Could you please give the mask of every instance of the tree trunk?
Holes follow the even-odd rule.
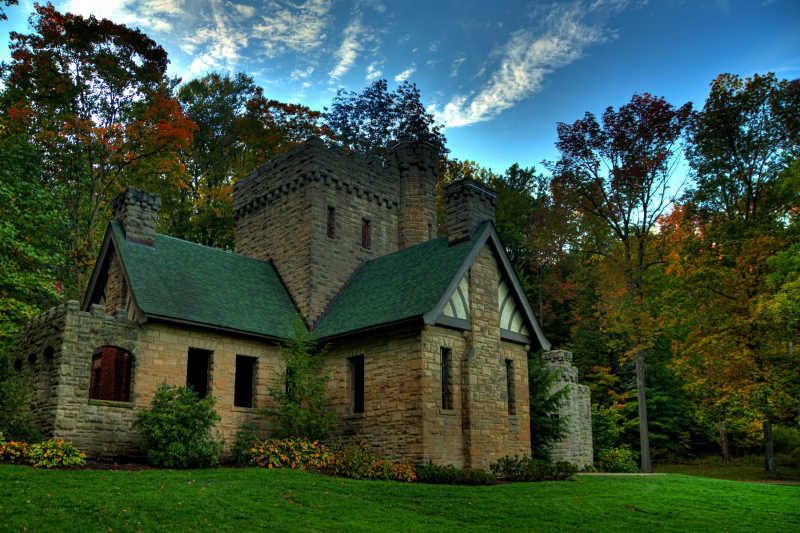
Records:
[[[635,357],[635,362],[637,389],[640,439],[641,457],[640,471],[644,473],[652,473],[652,468],[649,444],[649,435],[646,398],[645,371],[644,351],[640,350]]]
[[[774,444],[774,437],[772,429],[772,421],[767,417],[764,422],[764,435],[765,457],[765,470],[766,468],[768,478],[777,478],[777,473],[775,461]]]
[[[723,462],[726,465],[730,463],[730,454],[728,436],[725,420],[720,420],[718,425],[720,441],[721,450]]]

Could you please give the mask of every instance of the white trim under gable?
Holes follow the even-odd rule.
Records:
[[[436,306],[430,311],[423,315],[424,324],[440,324],[455,326],[453,318],[446,315],[445,308],[453,297],[472,264],[485,244],[491,243],[497,258],[502,282],[506,282],[507,291],[517,303],[515,309],[517,318],[510,322],[511,327],[516,329],[504,328],[501,321],[501,338],[518,342],[526,342],[530,339],[529,328],[533,330],[540,345],[544,351],[551,349],[551,344],[544,335],[533,313],[526,296],[505,252],[499,237],[492,223],[488,223],[476,240],[472,249],[456,273],[448,287]],[[468,323],[468,320],[460,319],[459,323]]]

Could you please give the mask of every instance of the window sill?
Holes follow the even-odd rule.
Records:
[[[252,413],[258,409],[254,407],[234,406],[232,409],[233,412],[250,413]]]
[[[449,409],[447,409],[439,408],[439,415],[444,416],[456,416],[457,414],[457,410],[453,408]]]
[[[120,401],[102,400],[89,398],[89,405],[93,405],[109,407],[123,408],[132,409],[134,406],[133,402],[129,401],[128,402]]]
[[[361,419],[365,417],[365,412],[360,412],[362,413],[352,413],[348,414],[343,417],[346,420],[356,420]]]

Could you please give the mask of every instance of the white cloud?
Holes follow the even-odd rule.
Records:
[[[408,79],[416,70],[416,66],[412,64],[411,66],[406,69],[402,72],[395,76],[394,80],[396,83],[400,83]]]
[[[314,72],[315,68],[314,66],[309,66],[305,69],[297,68],[291,72],[290,77],[291,80],[296,81],[307,78]]]
[[[587,8],[578,2],[566,8],[552,11],[545,21],[545,30],[537,35],[529,30],[520,30],[512,34],[510,39],[499,51],[500,63],[484,87],[473,93],[453,97],[437,118],[450,127],[458,127],[489,120],[540,90],[545,76],[581,57],[585,48],[613,37],[613,33],[600,26],[593,26],[583,22],[584,16],[596,6],[606,9],[612,4],[619,6],[624,4],[616,0],[599,0]]]
[[[303,53],[307,53],[321,45],[327,36],[326,29],[331,21],[329,16],[332,6],[332,0],[307,0],[303,3],[297,4],[286,2],[269,1],[260,9],[265,13],[261,18],[261,22],[253,27],[253,38],[260,40],[265,54],[269,57],[275,57],[289,50]]]
[[[348,24],[343,33],[343,40],[335,55],[337,62],[333,69],[328,73],[333,80],[337,80],[352,68],[359,54],[363,50],[365,43],[375,41],[375,37],[369,30],[362,26],[360,18],[355,18]]]
[[[437,52],[440,44],[440,40],[434,40],[429,47],[429,51],[433,53]]]
[[[367,67],[365,79],[369,81],[377,78],[382,75],[382,70],[380,70],[381,64],[377,62],[373,62]]]
[[[456,77],[461,66],[466,59],[465,57],[459,57],[454,60],[451,65],[450,76],[451,77]]]
[[[237,12],[245,17],[251,17],[255,15],[256,9],[252,6],[234,3],[233,6]]]

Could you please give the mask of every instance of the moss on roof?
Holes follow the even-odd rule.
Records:
[[[242,331],[279,338],[286,338],[291,334],[297,311],[288,293],[271,263],[208,247],[164,235],[158,234],[153,248],[126,241],[120,225],[112,221],[112,228],[137,303],[145,314]]]
[[[313,336],[320,339],[379,325],[400,321],[422,315],[435,308],[459,269],[468,256],[485,225],[473,233],[472,239],[450,247],[447,238],[438,238],[364,263],[344,289],[327,310],[313,330]]]

